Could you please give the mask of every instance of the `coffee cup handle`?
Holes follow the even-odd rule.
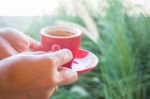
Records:
[[[60,45],[54,44],[53,46],[52,44],[51,51],[52,52],[59,51],[61,49]],[[33,51],[44,51],[42,44],[40,44],[40,47],[36,49],[32,50]]]
[[[53,52],[57,51],[61,49],[60,46],[60,45],[55,44],[53,45],[52,46],[51,52],[52,51]]]

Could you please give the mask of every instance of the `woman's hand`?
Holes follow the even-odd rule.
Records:
[[[59,67],[68,62],[72,59],[72,55],[70,51],[65,49],[53,53],[41,52],[24,53],[12,56],[1,61],[0,62],[0,99],[48,99],[48,97],[52,95],[56,87],[56,86],[69,84],[75,82],[77,79],[77,73],[70,69],[63,67]],[[27,50],[31,43],[27,41],[29,45],[25,48]],[[22,51],[23,49],[22,50],[18,50],[18,51]],[[16,46],[18,45],[14,45],[12,46]]]
[[[24,52],[31,50],[35,50],[39,48],[40,46],[39,42],[36,41],[31,38],[20,31],[15,29],[9,28],[3,28],[1,29],[0,30],[0,59],[4,59],[5,58],[19,53]]]

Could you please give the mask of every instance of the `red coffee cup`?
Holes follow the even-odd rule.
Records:
[[[72,64],[73,59],[77,56],[76,55],[76,54],[80,46],[82,32],[81,34],[81,31],[77,28],[65,26],[48,26],[50,27],[46,27],[42,29],[41,28],[40,34],[41,32],[41,38],[42,50],[45,51],[53,51],[51,52],[57,51],[61,49],[68,49],[72,52],[73,56],[73,58],[70,62],[64,65],[66,67],[70,68]]]

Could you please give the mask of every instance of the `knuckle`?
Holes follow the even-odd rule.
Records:
[[[46,63],[50,65],[50,66],[54,66],[55,64],[55,63],[54,59],[47,57],[49,58],[45,58]]]

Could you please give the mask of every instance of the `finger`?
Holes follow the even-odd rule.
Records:
[[[41,49],[41,44],[37,41],[33,39],[30,37],[29,36],[30,45],[30,49],[34,51]]]
[[[48,52],[41,51],[38,51],[34,52],[24,52],[21,54],[30,55],[36,55],[47,54]]]
[[[14,55],[18,53],[6,40],[0,37],[0,50],[1,48],[0,55],[0,59],[3,59],[10,56]]]
[[[31,52],[32,54],[37,55],[48,54],[48,52],[41,51],[37,51],[35,52]]]
[[[61,67],[61,71],[59,73],[58,71],[56,82],[57,85],[65,85],[70,84],[76,81],[78,77],[77,72],[76,72],[69,68],[63,67]]]
[[[42,57],[45,58],[49,58],[52,62],[53,60],[54,65],[57,67],[61,66],[62,65],[67,63],[72,60],[72,56],[73,58],[71,51],[67,49],[64,49],[54,52],[46,54],[43,54]]]

